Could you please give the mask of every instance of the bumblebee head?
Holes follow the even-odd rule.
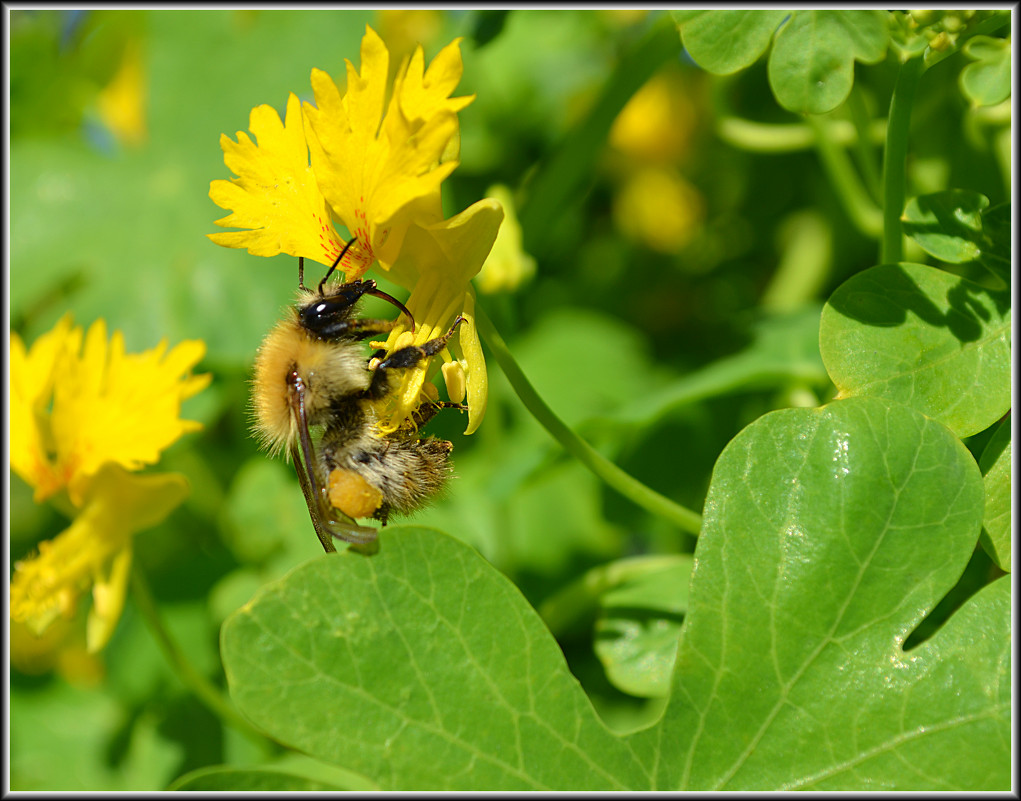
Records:
[[[310,299],[298,306],[298,318],[300,326],[316,337],[322,339],[331,340],[347,335],[350,330],[349,319],[358,301],[367,294],[387,299],[409,316],[410,315],[401,303],[386,293],[377,289],[374,280],[361,280],[336,286],[327,294],[311,294]]]
[[[299,325],[312,336],[324,340],[333,340],[352,336],[352,326],[349,319],[355,306],[362,296],[367,294],[387,300],[405,314],[410,322],[410,330],[414,332],[415,325],[413,316],[401,302],[379,289],[373,280],[358,280],[337,285],[328,291],[324,290],[326,282],[357,238],[348,241],[319,284],[315,294],[305,287],[303,281],[303,257],[299,257],[299,280],[300,300],[297,308]]]

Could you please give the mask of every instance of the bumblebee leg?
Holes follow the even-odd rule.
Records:
[[[453,408],[463,412],[468,410],[468,407],[464,404],[447,401],[430,401],[424,403],[412,412],[411,418],[414,424],[416,429],[423,426],[437,414],[440,409]]]
[[[331,335],[337,338],[350,337],[357,340],[361,340],[371,335],[387,333],[397,327],[399,321],[382,319],[355,319],[346,321],[335,326],[331,331]]]
[[[465,321],[464,317],[459,315],[450,328],[444,335],[428,341],[419,346],[411,345],[396,351],[378,365],[374,372],[370,386],[366,392],[367,396],[374,399],[382,398],[389,389],[389,381],[387,371],[391,369],[406,369],[414,367],[423,359],[434,355],[442,350],[454,333],[459,324]]]

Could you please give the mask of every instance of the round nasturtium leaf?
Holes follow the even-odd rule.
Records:
[[[667,709],[655,725],[630,735],[615,735],[599,720],[552,636],[515,587],[466,544],[432,529],[388,528],[374,557],[345,553],[318,557],[265,587],[223,625],[221,643],[231,695],[243,713],[278,741],[329,764],[357,772],[384,789],[556,790],[1007,789],[1010,781],[1010,584],[1005,576],[967,600],[934,635],[906,653],[904,640],[956,584],[975,548],[983,512],[983,484],[975,459],[946,427],[895,401],[859,397],[817,408],[773,411],[747,427],[727,446],[717,463],[709,490]],[[661,588],[620,587],[619,601],[664,600]]]
[[[687,606],[692,559],[690,554],[678,554],[673,557],[650,559],[646,569],[633,571],[618,584],[602,594],[599,600],[600,611],[595,624],[595,653],[605,668],[608,680],[624,692],[640,697],[665,697],[669,692],[680,629]]]
[[[974,60],[961,71],[959,80],[962,92],[975,106],[994,105],[1007,99],[1011,93],[1011,40],[978,35],[967,41],[963,48],[964,55]]]
[[[714,74],[729,74],[750,66],[765,52],[779,25],[791,13],[783,10],[679,10],[672,13],[679,27],[683,43],[690,56],[700,67]]]
[[[907,203],[902,218],[903,232],[917,242],[927,253],[948,264],[960,264],[975,261],[987,268],[1006,286],[1010,286],[1012,259],[1011,239],[1012,221],[1010,213],[1011,203],[1003,203],[989,209],[989,198],[972,190],[952,189],[913,198]]]
[[[682,632],[670,703],[660,724],[638,736],[670,747],[676,757],[659,761],[656,787],[721,790],[1005,789],[1010,785],[1010,584],[1005,576],[970,599],[934,636],[905,653],[904,640],[959,579],[974,550],[982,517],[982,480],[972,455],[948,429],[902,404],[874,398],[840,400],[818,409],[789,409],[769,413],[743,430],[725,449],[715,467],[704,510],[704,524],[696,550],[688,612]]]
[[[933,194],[916,197],[908,201],[902,219],[904,232],[918,243],[928,253],[949,264],[961,264],[978,259],[983,250],[982,229],[982,213],[989,205],[988,198],[978,192],[954,189]]]
[[[869,65],[880,61],[885,55],[890,36],[887,13],[880,10],[798,10],[778,32],[768,63],[769,81],[778,102],[784,108],[794,112],[820,114],[830,112],[845,101],[853,85],[855,60]]]
[[[939,269],[923,265],[905,263],[873,267],[854,276],[835,290],[823,310],[820,326],[820,350],[827,369],[841,397],[875,396],[899,401],[945,424],[960,437],[972,435],[995,423],[1010,407],[1011,318],[1009,293],[993,291]]]

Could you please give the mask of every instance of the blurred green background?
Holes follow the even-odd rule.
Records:
[[[535,270],[478,297],[541,395],[561,418],[618,465],[659,492],[699,512],[713,463],[739,428],[772,408],[823,401],[831,388],[817,353],[820,302],[844,279],[877,261],[877,241],[854,228],[809,144],[779,148],[728,132],[727,121],[798,125],[802,118],[779,109],[768,88],[764,62],[732,78],[709,77],[684,55],[676,27],[664,11],[403,11],[12,11],[10,15],[10,324],[29,344],[69,309],[80,326],[100,317],[125,334],[128,351],[202,338],[214,383],[184,407],[205,428],[173,445],[157,468],[187,474],[193,495],[166,523],[137,537],[136,551],[170,627],[200,670],[222,683],[217,647],[218,624],[262,584],[321,552],[291,468],[258,452],[248,433],[248,378],[255,349],[294,293],[296,264],[289,255],[266,259],[213,245],[205,236],[226,213],[208,199],[209,181],[228,177],[218,137],[247,129],[250,109],[266,102],[282,113],[289,92],[311,101],[309,74],[314,66],[343,81],[345,57],[357,65],[360,39],[370,23],[389,46],[394,65],[420,41],[429,60],[457,35],[463,37],[464,76],[455,95],[478,95],[461,115],[461,165],[443,188],[448,217],[504,184],[511,194]],[[596,565],[630,555],[691,552],[694,539],[622,499],[569,457],[527,413],[490,359],[490,406],[480,432],[463,438],[464,419],[449,411],[430,424],[428,432],[453,440],[457,477],[446,496],[414,519],[463,538],[513,580],[537,607]],[[105,653],[16,665],[12,672],[11,786],[18,789],[157,789],[191,768],[254,758],[253,747],[222,725],[177,683],[131,604]],[[953,186],[983,191],[994,205],[1008,198],[1002,137],[970,120],[958,92],[924,92],[914,117],[912,180],[918,193]],[[660,700],[633,697],[612,686],[592,648],[592,620],[575,619],[555,631],[572,666],[608,723],[627,730],[649,719]],[[12,562],[67,526],[58,513],[32,503],[30,490],[12,474],[10,516]],[[856,75],[872,116],[884,116],[896,65],[891,59]],[[877,140],[864,147],[864,172],[879,170]],[[960,70],[961,59],[950,59],[936,69]],[[407,294],[377,275],[400,298]]]

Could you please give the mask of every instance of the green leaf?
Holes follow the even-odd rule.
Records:
[[[1010,313],[1008,292],[993,292],[974,283],[929,266],[905,263],[872,267],[852,277],[835,291],[823,310],[820,328],[820,346],[825,365],[841,396],[877,396],[900,401],[947,425],[961,438],[984,430],[1005,414],[1011,403],[1010,372]]]
[[[778,102],[789,111],[820,114],[831,111],[845,101],[853,84],[854,62],[875,63],[884,58],[890,37],[888,13],[879,10],[757,11],[741,10],[709,11],[673,11],[683,42],[691,57],[704,69],[717,74],[728,74],[750,66],[766,49],[775,32],[776,37],[768,65],[770,85]]]
[[[1012,472],[1011,461],[1012,447],[1011,422],[1009,418],[1001,423],[983,451],[979,464],[984,476],[985,492],[985,508],[982,533],[980,541],[987,553],[1002,571],[1010,572],[1012,519],[1011,510],[1011,482]]]
[[[200,790],[219,791],[298,791],[313,790],[336,791],[352,790],[359,791],[374,791],[380,788],[363,776],[331,766],[294,752],[289,752],[263,762],[258,767],[238,767],[234,765],[221,765],[204,767],[190,772],[177,779],[166,789],[196,791]]]
[[[1005,202],[992,207],[983,213],[982,220],[984,237],[983,248],[978,260],[1007,286],[1012,286],[1012,227],[1011,202]]]
[[[906,206],[902,219],[904,232],[913,239],[929,254],[947,263],[958,264],[979,260],[1007,284],[1010,279],[1011,254],[1009,221],[1010,204],[1003,204],[991,210],[987,209],[989,201],[983,194],[968,190],[953,189],[911,199]]]
[[[596,717],[556,643],[513,585],[465,545],[436,531],[411,527],[384,531],[380,554],[369,558],[350,553],[319,557],[265,588],[223,625],[221,643],[231,694],[242,710],[276,739],[324,761],[362,773],[386,789],[839,789],[1002,789],[1009,781],[1009,584],[1001,580],[966,603],[936,635],[908,654],[900,650],[906,636],[955,583],[974,548],[982,515],[982,480],[972,456],[945,428],[897,402],[854,398],[821,408],[777,411],[748,426],[725,450],[713,476],[669,708],[658,725],[630,736],[613,736]]]
[[[778,33],[768,66],[769,81],[777,100],[782,107],[794,112],[821,114],[834,110],[847,98],[853,85],[855,61],[870,64],[880,62],[885,55],[890,36],[887,13],[879,10],[820,10],[795,12]]]
[[[303,791],[337,791],[347,789],[304,777],[280,771],[257,768],[238,768],[217,766],[193,771],[176,780],[168,789],[175,791],[195,791],[272,792]]]
[[[692,562],[691,555],[670,556],[670,561],[646,562],[644,570],[630,572],[618,585],[608,589],[600,599],[601,612],[595,624],[595,652],[604,666],[609,680],[621,690],[639,697],[663,697],[668,695],[681,625],[688,606],[688,592]]]
[[[369,776],[384,789],[622,789],[639,784],[643,770],[632,753],[603,726],[564,661],[558,646],[514,585],[466,546],[434,530],[410,527],[383,531],[380,554],[367,558],[349,552],[304,563],[279,582],[271,584],[223,625],[221,643],[231,694],[245,714],[280,741],[322,760]]]
[[[1006,100],[1011,95],[1011,40],[978,35],[966,42],[963,48],[963,54],[974,61],[961,71],[959,79],[962,93],[969,99],[973,106],[994,105]]]
[[[779,25],[790,12],[779,10],[756,11],[752,10],[688,10],[671,12],[678,25],[684,45],[692,59],[705,70],[717,74],[729,74],[750,66],[764,53]]]
[[[704,511],[704,528],[696,549],[689,610],[678,654],[672,697],[660,725],[635,737],[653,749],[662,744],[655,787],[694,789],[1002,789],[1010,786],[1010,587],[1002,579],[973,598],[932,638],[907,654],[901,648],[906,637],[956,583],[974,549],[982,513],[982,486],[977,466],[965,447],[942,426],[898,403],[868,398],[835,402],[819,409],[794,409],[771,412],[747,427],[726,447],[716,466]]]
[[[989,204],[988,198],[977,192],[955,189],[910,199],[902,218],[905,233],[916,241],[926,252],[947,263],[958,264],[972,261],[978,258],[982,250],[980,241],[982,212]]]
[[[12,686],[10,696],[10,726],[17,735],[11,738],[9,747],[10,789],[14,791],[59,792],[96,791],[155,791],[164,787],[177,770],[183,755],[181,745],[170,740],[152,715],[141,714],[134,720],[119,703],[112,686],[81,688],[60,679],[27,691],[24,687]],[[117,762],[112,764],[111,757],[118,734],[123,739],[117,748]]]

